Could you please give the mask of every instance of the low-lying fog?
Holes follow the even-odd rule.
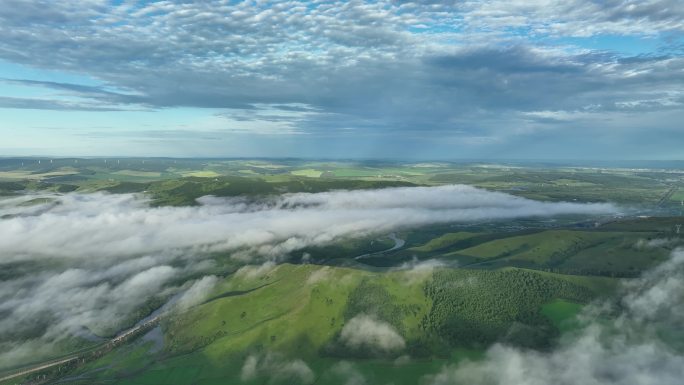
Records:
[[[243,199],[203,197],[195,207],[150,207],[146,196],[131,194],[78,194],[29,196],[0,200],[0,340],[0,368],[28,362],[55,353],[57,344],[74,335],[91,338],[95,335],[112,333],[151,297],[166,298],[182,290],[188,290],[192,295],[181,301],[186,306],[212,288],[215,278],[206,277],[214,264],[208,256],[211,252],[231,252],[234,258],[245,263],[287,259],[288,254],[308,246],[327,244],[343,238],[386,234],[394,230],[431,224],[578,214],[593,215],[615,213],[618,209],[610,204],[593,204],[540,202],[466,186],[454,185],[435,187],[415,187],[305,194],[290,194],[253,201]]]

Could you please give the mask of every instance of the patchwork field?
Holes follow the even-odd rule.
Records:
[[[47,188],[56,185],[72,185],[84,190],[110,189],[142,191],[157,181],[182,178],[204,178],[210,181],[223,177],[246,177],[253,182],[279,183],[292,182],[309,183],[313,180],[339,181],[333,188],[353,188],[358,181],[383,182],[400,182],[420,185],[465,184],[541,200],[560,201],[608,201],[632,205],[642,209],[652,206],[680,211],[682,174],[673,170],[655,169],[649,171],[642,169],[536,165],[524,166],[513,164],[490,165],[474,163],[430,163],[398,164],[390,162],[326,162],[290,160],[270,161],[205,159],[140,159],[132,158],[110,159],[26,159],[0,159],[0,183],[33,181],[42,183]],[[9,190],[0,186],[0,193],[8,194]]]

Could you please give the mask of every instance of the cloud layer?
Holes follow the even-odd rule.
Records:
[[[583,150],[570,142],[577,140],[588,146],[609,146],[617,131],[633,145],[652,156],[660,154],[642,146],[655,129],[661,136],[676,135],[683,108],[682,41],[684,10],[678,0],[621,1],[559,0],[462,2],[452,1],[207,1],[197,2],[151,1],[142,2],[10,0],[0,11],[0,60],[85,77],[75,80],[65,76],[48,76],[41,80],[16,77],[0,80],[7,88],[25,90],[0,97],[0,108],[97,111],[116,110],[159,110],[171,107],[214,108],[214,116],[192,122],[193,130],[133,124],[122,130],[88,130],[70,139],[155,138],[177,142],[211,136],[224,143],[235,134],[307,134],[311,148],[334,136],[361,145],[365,141],[397,141],[397,133],[410,144],[422,141],[433,149],[443,139],[467,153],[475,148],[507,145],[511,152],[531,135],[538,141],[568,143],[568,154]],[[528,146],[517,157],[544,150],[539,146]],[[388,155],[406,155],[387,146]],[[426,141],[426,133],[436,136],[438,140]],[[668,146],[668,141],[658,141],[658,146]]]
[[[147,199],[141,195],[75,194],[45,196],[48,202],[25,206],[19,198],[0,202],[0,263],[6,275],[0,283],[0,367],[33,358],[35,346],[43,346],[42,352],[50,353],[50,346],[72,335],[90,338],[113,333],[142,309],[158,306],[175,294],[175,307],[182,309],[202,301],[217,280],[210,276],[215,263],[211,258],[211,252],[227,252],[243,262],[284,259],[289,253],[308,246],[327,244],[344,238],[386,234],[397,229],[440,223],[482,221],[537,216],[572,214],[596,215],[614,213],[617,209],[609,204],[589,204],[540,202],[465,186],[398,188],[358,191],[341,191],[313,194],[290,194],[253,201],[207,197],[201,198],[198,207],[149,207]],[[24,200],[35,200],[36,196],[27,196]]]
[[[215,251],[249,249],[261,254],[275,257],[306,246],[326,243],[342,237],[382,233],[403,227],[450,222],[462,222],[571,214],[613,214],[617,209],[610,204],[547,203],[460,185],[451,186],[395,188],[375,190],[345,191],[311,194],[291,194],[261,202],[208,197],[200,198],[200,207],[148,207],[145,199],[137,195],[75,194],[56,196],[57,202],[26,208],[25,212],[39,215],[18,215],[0,222],[0,232],[6,235],[0,241],[0,247],[7,260],[33,259],[37,256],[87,259],[93,261],[122,255],[145,254],[178,250]]]

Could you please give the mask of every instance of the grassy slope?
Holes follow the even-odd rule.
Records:
[[[548,318],[559,331],[563,332],[571,330],[577,327],[578,323],[576,317],[582,308],[583,305],[561,299],[557,299],[542,306],[541,313]]]
[[[515,266],[577,274],[608,275],[612,274],[632,276],[667,257],[671,247],[647,248],[639,246],[639,242],[669,236],[660,232],[652,230],[647,226],[634,228],[630,231],[609,231],[551,230],[535,232],[530,234],[508,236],[504,233],[491,235],[467,233],[449,233],[435,238],[420,246],[416,246],[407,250],[419,256],[423,255],[447,259],[454,258],[463,261],[467,264],[481,265],[485,262],[492,267]]]
[[[474,247],[459,251],[458,253],[485,259],[501,258],[505,257],[514,260],[526,260],[540,265],[549,263],[556,259],[560,259],[572,255],[578,251],[616,238],[625,239],[625,234],[616,232],[597,232],[562,230],[551,230],[534,234],[505,238],[485,243]],[[650,234],[629,234],[633,237],[647,236]]]
[[[608,293],[614,288],[615,280],[606,278],[572,277],[512,268],[496,271],[436,269],[376,273],[343,268],[286,264],[268,269],[247,269],[223,281],[212,294],[217,298],[165,321],[163,325],[166,344],[165,358],[155,362],[151,354],[135,360],[130,359],[146,349],[146,345],[136,345],[114,353],[98,364],[88,365],[89,370],[105,367],[104,372],[91,372],[90,384],[100,383],[97,378],[119,378],[118,384],[200,384],[239,383],[239,373],[247,356],[266,357],[269,353],[284,360],[302,359],[310,366],[319,380],[327,384],[344,383],[331,368],[341,360],[346,360],[358,370],[380,383],[416,384],[423,375],[436,372],[443,364],[466,357],[478,357],[480,349],[477,345],[453,343],[440,346],[442,324],[425,324],[426,320],[435,319],[453,323],[466,313],[467,331],[475,325],[476,333],[484,335],[506,335],[505,330],[529,318],[536,322],[545,318],[546,304],[554,311],[553,301],[561,297],[579,304],[601,293]],[[372,313],[394,325],[407,342],[408,352],[414,359],[402,366],[394,365],[394,357],[380,358],[361,358],[354,352],[336,350],[338,334],[346,321],[361,310]],[[433,274],[439,274],[441,287],[448,295],[466,302],[460,307],[434,308],[433,301],[436,297],[424,288],[433,282]],[[279,383],[266,375],[248,383],[260,384]],[[526,311],[507,310],[501,305],[506,303],[521,307]],[[447,311],[442,318],[436,317],[435,310]],[[421,349],[428,354],[431,358],[421,359]],[[472,287],[458,286],[459,282],[470,282]],[[535,292],[528,289],[535,287],[545,292]]]
[[[219,357],[229,353],[237,353],[258,345],[271,349],[303,355],[313,355],[342,328],[344,322],[347,299],[364,278],[373,278],[373,283],[386,287],[391,295],[403,304],[414,304],[420,307],[421,311],[406,317],[402,322],[407,333],[414,333],[421,317],[427,312],[429,305],[420,287],[427,276],[417,276],[408,283],[404,273],[394,273],[378,275],[357,270],[306,265],[293,265],[285,264],[259,276],[240,275],[223,283],[218,291],[227,292],[262,287],[243,296],[229,297],[207,303],[180,317],[169,322],[170,348],[182,351],[192,350],[223,329],[227,334],[217,339],[206,350],[208,357]]]
[[[426,253],[438,251],[449,247],[461,241],[471,238],[478,234],[469,232],[458,232],[454,233],[448,233],[444,234],[432,239],[423,245],[410,248],[409,250],[419,252],[424,252]]]

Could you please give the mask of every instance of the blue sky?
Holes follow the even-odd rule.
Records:
[[[298,157],[453,159],[467,158],[582,159],[684,159],[684,2],[672,0],[618,1],[556,0],[424,1],[121,1],[87,0],[81,1],[5,0],[0,17],[0,155],[129,156]]]

